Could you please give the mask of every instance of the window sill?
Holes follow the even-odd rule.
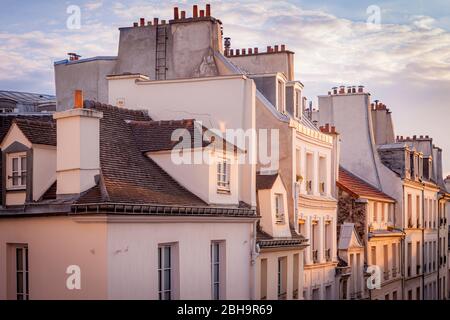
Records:
[[[231,193],[231,191],[227,189],[217,189],[217,193],[219,194],[223,194],[230,195]]]
[[[17,192],[26,191],[26,186],[21,186],[19,187],[7,187],[6,190],[8,192]]]

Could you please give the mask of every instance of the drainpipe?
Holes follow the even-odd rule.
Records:
[[[424,228],[424,195],[425,197],[424,187],[422,190],[422,248],[421,252],[422,256],[422,265],[421,269],[422,275],[422,288],[421,292],[422,296],[422,300],[426,299],[425,298],[424,292],[425,284],[425,276],[424,267],[425,261],[424,250],[425,246],[424,239],[425,241],[424,233],[425,229]]]
[[[251,242],[252,249],[251,253],[250,278],[250,291],[249,289],[250,296],[250,300],[256,300],[256,261],[259,255],[257,248],[256,236],[257,234],[257,221],[254,221],[253,225],[252,244]]]

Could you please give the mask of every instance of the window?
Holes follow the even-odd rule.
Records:
[[[217,184],[218,190],[225,191],[230,191],[230,172],[231,166],[229,160],[225,159],[221,159],[217,164]]]
[[[416,227],[419,228],[421,227],[420,218],[420,197],[418,194],[416,197]]]
[[[421,261],[420,263],[421,256],[421,252],[420,248],[421,246],[420,241],[417,241],[416,244],[416,273],[417,275],[421,273]]]
[[[398,244],[394,243],[392,245],[392,277],[397,277],[397,245]]]
[[[373,207],[373,221],[376,222],[378,221],[378,211],[377,213],[378,209],[377,211],[378,207],[378,203],[376,202],[374,202]]]
[[[159,300],[172,300],[172,280],[173,276],[172,271],[172,246],[168,245],[163,245],[158,248],[158,280],[159,296]]]
[[[412,290],[409,290],[408,293],[408,300],[413,300],[413,294]]]
[[[282,81],[280,80],[278,80],[278,111],[280,112],[284,112],[284,85]]]
[[[284,199],[283,194],[275,194],[275,206],[276,222],[279,223],[284,223]]]
[[[321,156],[319,158],[319,180],[320,178],[319,185],[319,190],[320,194],[324,195],[326,192],[326,183],[327,177],[326,158]]]
[[[421,300],[420,295],[420,291],[421,293],[420,287],[417,287],[416,290],[416,300]]]
[[[390,300],[389,294],[386,294],[385,296],[385,300]]]
[[[297,253],[298,254],[294,254],[293,259],[293,299],[298,299],[299,279],[300,270],[299,267],[299,254]]]
[[[16,262],[16,266],[15,270],[16,276],[16,296],[17,300],[29,300],[29,285],[28,252],[28,248],[27,244],[22,246],[18,246],[15,248]]]
[[[301,98],[299,90],[295,90],[295,116],[298,118],[302,117],[301,116],[300,102]]]
[[[25,153],[17,154],[8,156],[9,160],[8,177],[8,188],[15,189],[21,189],[26,186],[27,176],[27,159]]]
[[[325,299],[328,300],[332,300],[332,287],[331,285],[327,285],[325,288]]]
[[[410,242],[408,242],[407,247],[407,276],[410,277],[411,275],[412,257],[412,243]]]
[[[384,280],[388,280],[389,278],[389,262],[388,245],[384,245],[383,248],[383,256],[384,262],[383,260],[384,266],[383,265],[384,270]]]
[[[313,181],[312,183],[313,178],[314,162],[313,164],[314,158],[314,157],[312,153],[307,153],[306,158],[306,190],[308,194],[312,194],[313,192]]]
[[[260,275],[261,279],[260,280],[261,285],[260,286],[260,299],[262,300],[266,300],[267,298],[267,259],[261,259],[261,268]]]
[[[319,288],[316,288],[312,290],[312,300],[318,300],[320,299],[320,295]]]
[[[393,291],[392,296],[392,300],[397,300],[398,299],[397,295],[397,291]]]
[[[211,262],[212,284],[212,296],[213,300],[217,300],[221,299],[220,288],[221,290],[221,281],[220,281],[222,273],[221,262],[221,243],[219,242],[212,242],[211,247]]]
[[[281,257],[279,258],[278,259],[278,289],[277,291],[279,300],[284,300],[286,299],[287,287],[287,257]]]
[[[372,265],[376,265],[376,248],[377,247],[373,246],[371,248],[371,263]]]
[[[408,218],[407,225],[408,223],[408,228],[412,228],[412,195],[410,194],[407,195],[408,214]]]

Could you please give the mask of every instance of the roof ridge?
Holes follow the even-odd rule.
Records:
[[[120,107],[115,106],[108,104],[107,104],[92,100],[84,100],[83,105],[84,108],[91,109],[103,109],[109,110],[117,112],[124,114],[135,115],[143,115],[148,117],[151,119],[149,115],[147,110],[137,110]]]

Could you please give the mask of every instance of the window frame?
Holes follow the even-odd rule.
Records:
[[[28,157],[27,152],[15,152],[13,153],[7,153],[6,158],[6,190],[26,190],[27,186],[28,179],[27,174],[28,176]],[[15,167],[14,163],[15,159],[17,162],[16,169],[13,168]],[[13,184],[16,178],[18,184]],[[24,167],[25,165],[25,171]]]
[[[220,192],[225,192],[229,193],[231,190],[231,160],[228,158],[224,157],[217,159],[216,168],[216,183],[217,191]]]
[[[276,193],[275,192],[274,197],[275,217],[276,223],[280,224],[285,223],[285,217],[284,194],[280,193]]]
[[[158,300],[173,300],[173,257],[173,245],[169,244],[159,244],[158,247]],[[166,249],[169,249],[169,265],[167,268],[164,263],[167,254]],[[169,273],[169,280],[168,282],[169,286],[168,290],[165,286],[166,281],[166,274],[167,270]],[[170,294],[167,298],[166,294]]]
[[[16,287],[15,288],[15,296],[17,300],[29,300],[29,262],[28,245],[18,245],[14,247],[15,266],[14,270]],[[21,275],[22,287],[19,293],[19,275]],[[22,268],[19,271],[19,257],[20,259]],[[19,250],[21,250],[20,258],[19,255]]]

